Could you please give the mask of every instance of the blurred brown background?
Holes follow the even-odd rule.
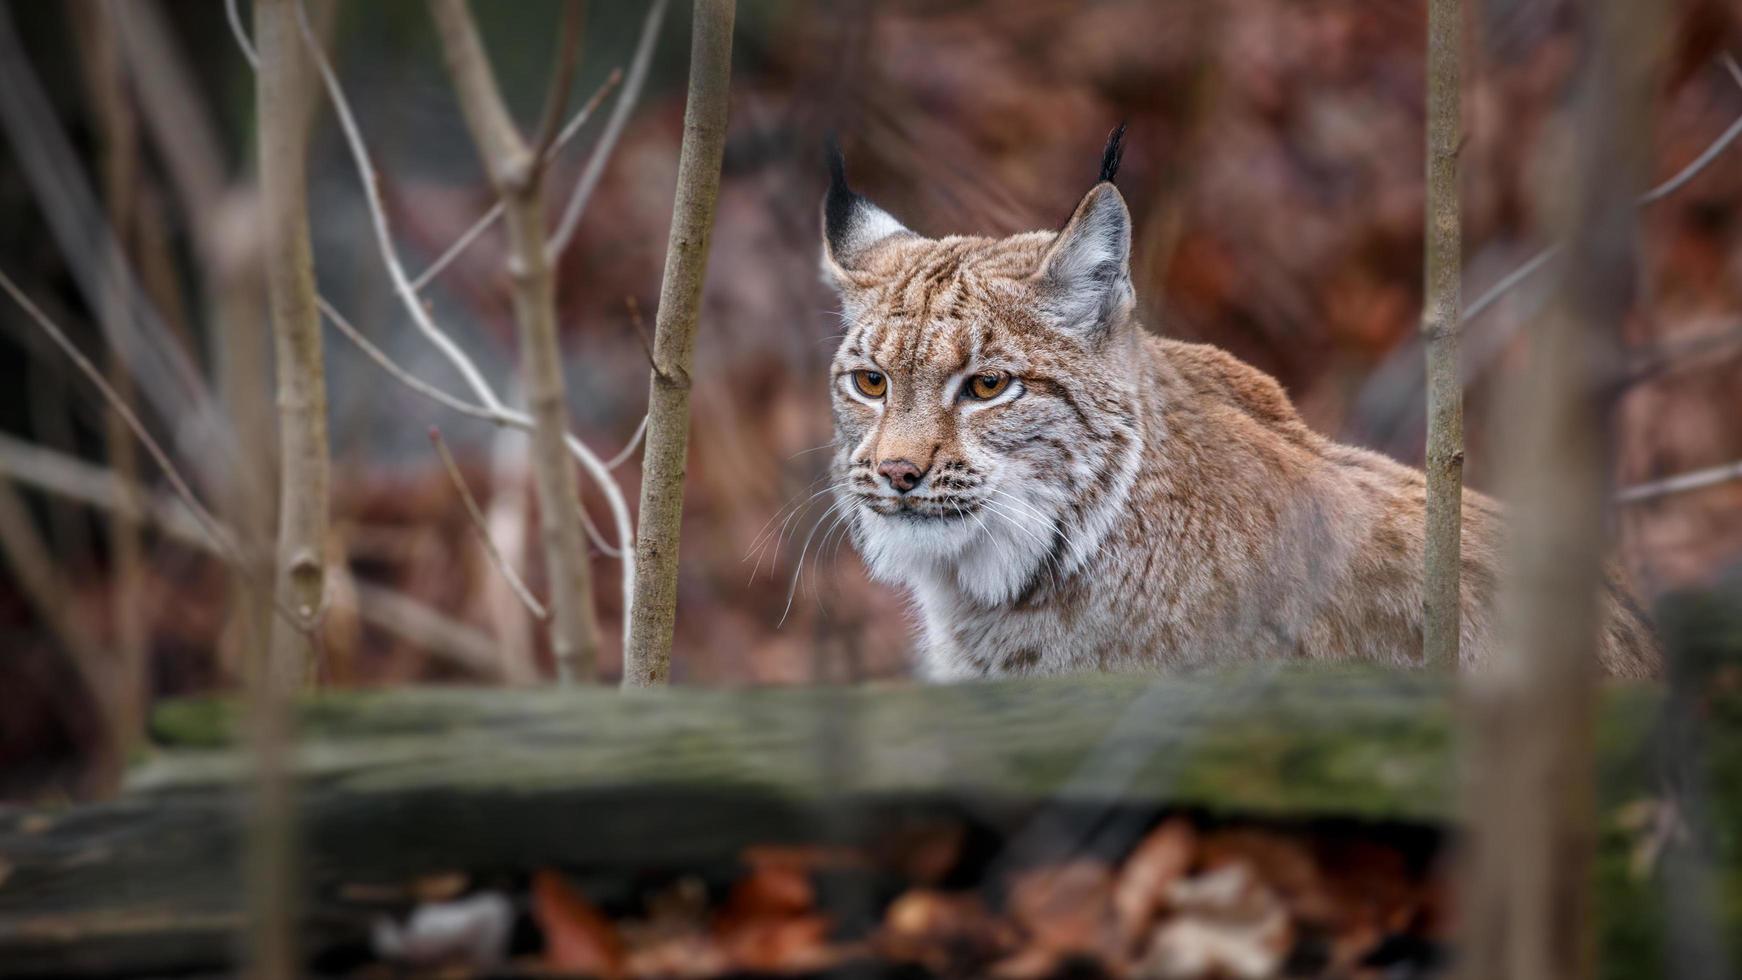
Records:
[[[1131,125],[1121,182],[1139,226],[1134,274],[1157,331],[1218,344],[1279,377],[1315,428],[1419,464],[1422,421],[1418,320],[1422,221],[1423,13],[1419,5],[1358,0],[1006,0],[982,2],[741,2],[729,140],[700,338],[673,679],[686,684],[732,685],[896,677],[906,673],[910,629],[901,597],[867,583],[850,548],[816,530],[828,500],[813,499],[832,438],[824,376],[836,331],[833,300],[816,275],[823,133],[840,132],[855,184],[919,232],[994,234],[1060,225],[1093,177],[1106,131],[1123,119]],[[534,591],[542,590],[521,437],[454,415],[397,386],[329,329],[336,550],[350,566],[325,634],[325,681],[349,686],[468,678],[462,666],[358,618],[356,593],[382,587],[417,599],[495,644],[541,650],[491,606],[501,587],[424,433],[436,423],[459,451],[473,488],[518,534]],[[1682,190],[1644,212],[1646,269],[1628,334],[1642,365],[1621,404],[1620,486],[1742,458],[1742,149],[1731,148]],[[650,82],[560,271],[561,305],[574,425],[600,454],[612,455],[632,434],[646,399],[646,361],[628,303],[650,315],[657,295],[680,136],[688,9],[678,3],[667,17]],[[1471,15],[1464,157],[1466,304],[1546,244],[1536,190],[1555,176],[1580,27],[1570,3],[1508,0]],[[433,259],[491,203],[419,2],[341,3],[332,44],[378,167],[403,256],[414,271]],[[460,389],[396,306],[372,243],[352,163],[327,112],[316,123],[311,202],[320,287],[366,333],[425,378]],[[199,553],[153,538],[150,565],[152,684],[159,696],[229,684],[236,668],[217,653],[225,616],[224,569]],[[1621,553],[1646,595],[1711,577],[1742,553],[1742,481],[1621,508]],[[1742,115],[1742,89],[1716,58],[1742,40],[1725,6],[1683,3],[1657,118],[1657,178],[1674,174]],[[101,460],[100,405],[9,305],[0,312],[0,429],[31,441]],[[247,173],[253,90],[216,0],[160,4],[235,172]],[[0,730],[46,717],[70,744],[82,738],[67,673],[9,577],[0,577]],[[0,156],[0,263],[94,351],[99,342],[12,147]],[[1547,277],[1513,291],[1465,333],[1470,483],[1491,487],[1495,383],[1524,357]],[[500,235],[489,233],[448,272],[432,295],[438,317],[507,389],[514,352]],[[476,4],[508,96],[530,120],[542,94],[559,14],[553,1]],[[12,2],[10,11],[63,126],[92,166],[92,115],[80,94],[72,7]],[[164,219],[165,317],[204,363],[212,328],[197,300],[202,276],[158,158],[147,145],[141,195]],[[30,503],[90,622],[107,617],[108,561],[99,517],[60,500],[32,495]],[[629,58],[641,5],[594,0],[575,103]],[[621,605],[615,560],[595,555],[607,679],[616,676]],[[551,185],[564,194],[584,163],[596,121],[559,163]],[[610,531],[596,488],[587,490],[594,522]],[[619,471],[632,502],[638,478],[633,460]]]

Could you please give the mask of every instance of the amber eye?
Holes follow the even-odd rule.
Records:
[[[870,398],[881,398],[885,393],[888,386],[888,379],[883,373],[870,370],[859,370],[852,373],[853,382],[860,393]]]
[[[1007,389],[1011,380],[1009,374],[995,373],[983,373],[970,378],[966,387],[966,392],[973,398],[980,400],[988,400],[996,397]]]

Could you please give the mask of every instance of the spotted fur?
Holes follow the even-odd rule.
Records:
[[[831,385],[837,438],[833,491],[873,577],[910,591],[921,619],[920,669],[930,678],[1124,669],[1252,659],[1362,660],[1411,665],[1420,658],[1425,485],[1422,473],[1373,453],[1329,441],[1304,424],[1275,380],[1218,349],[1157,338],[1138,324],[1129,271],[1130,221],[1124,200],[1109,180],[1089,191],[1064,230],[1002,237],[922,237],[849,189],[837,159],[825,215],[824,274],[840,293],[847,330],[833,360]],[[1465,665],[1480,665],[1493,655],[1495,593],[1503,530],[1501,510],[1489,497],[1467,490],[1464,497],[1462,648]],[[1659,658],[1647,628],[1619,584],[1610,588],[1600,658],[1607,673],[1633,677],[1654,675]],[[884,460],[909,460],[925,474],[913,491],[899,494],[877,469]],[[982,373],[1009,375],[1009,388],[987,402],[964,396],[965,380]],[[875,371],[888,380],[882,397],[868,397],[853,384],[854,371]]]

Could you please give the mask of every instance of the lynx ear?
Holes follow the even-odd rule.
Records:
[[[850,284],[853,272],[858,271],[859,261],[872,246],[896,234],[911,233],[895,218],[851,189],[846,178],[844,158],[835,139],[831,134],[825,146],[830,176],[830,184],[823,206],[822,220],[824,245],[822,263],[823,276],[839,289]]]
[[[1043,309],[1057,318],[1059,328],[1084,335],[1099,334],[1119,322],[1135,301],[1129,266],[1132,232],[1130,215],[1121,194],[1110,181],[1103,181],[1090,190],[1043,257],[1035,278]]]

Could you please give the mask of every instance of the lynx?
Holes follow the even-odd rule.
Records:
[[[997,238],[918,235],[849,187],[839,149],[830,148],[831,183],[823,207],[823,273],[839,292],[846,331],[833,360],[831,385],[836,437],[832,491],[873,578],[909,590],[922,622],[919,671],[930,679],[1180,666],[1244,659],[1361,660],[1413,665],[1421,656],[1425,483],[1422,473],[1371,452],[1333,442],[1305,426],[1276,380],[1215,347],[1164,340],[1139,323],[1129,265],[1132,219],[1114,180],[1120,156],[1118,132],[1105,151],[1099,179],[1062,229]],[[1487,496],[1468,490],[1463,496],[1461,666],[1478,667],[1493,656],[1496,584],[1504,531],[1501,508]],[[1607,674],[1630,677],[1655,675],[1659,658],[1643,618],[1611,575],[1599,656]]]

